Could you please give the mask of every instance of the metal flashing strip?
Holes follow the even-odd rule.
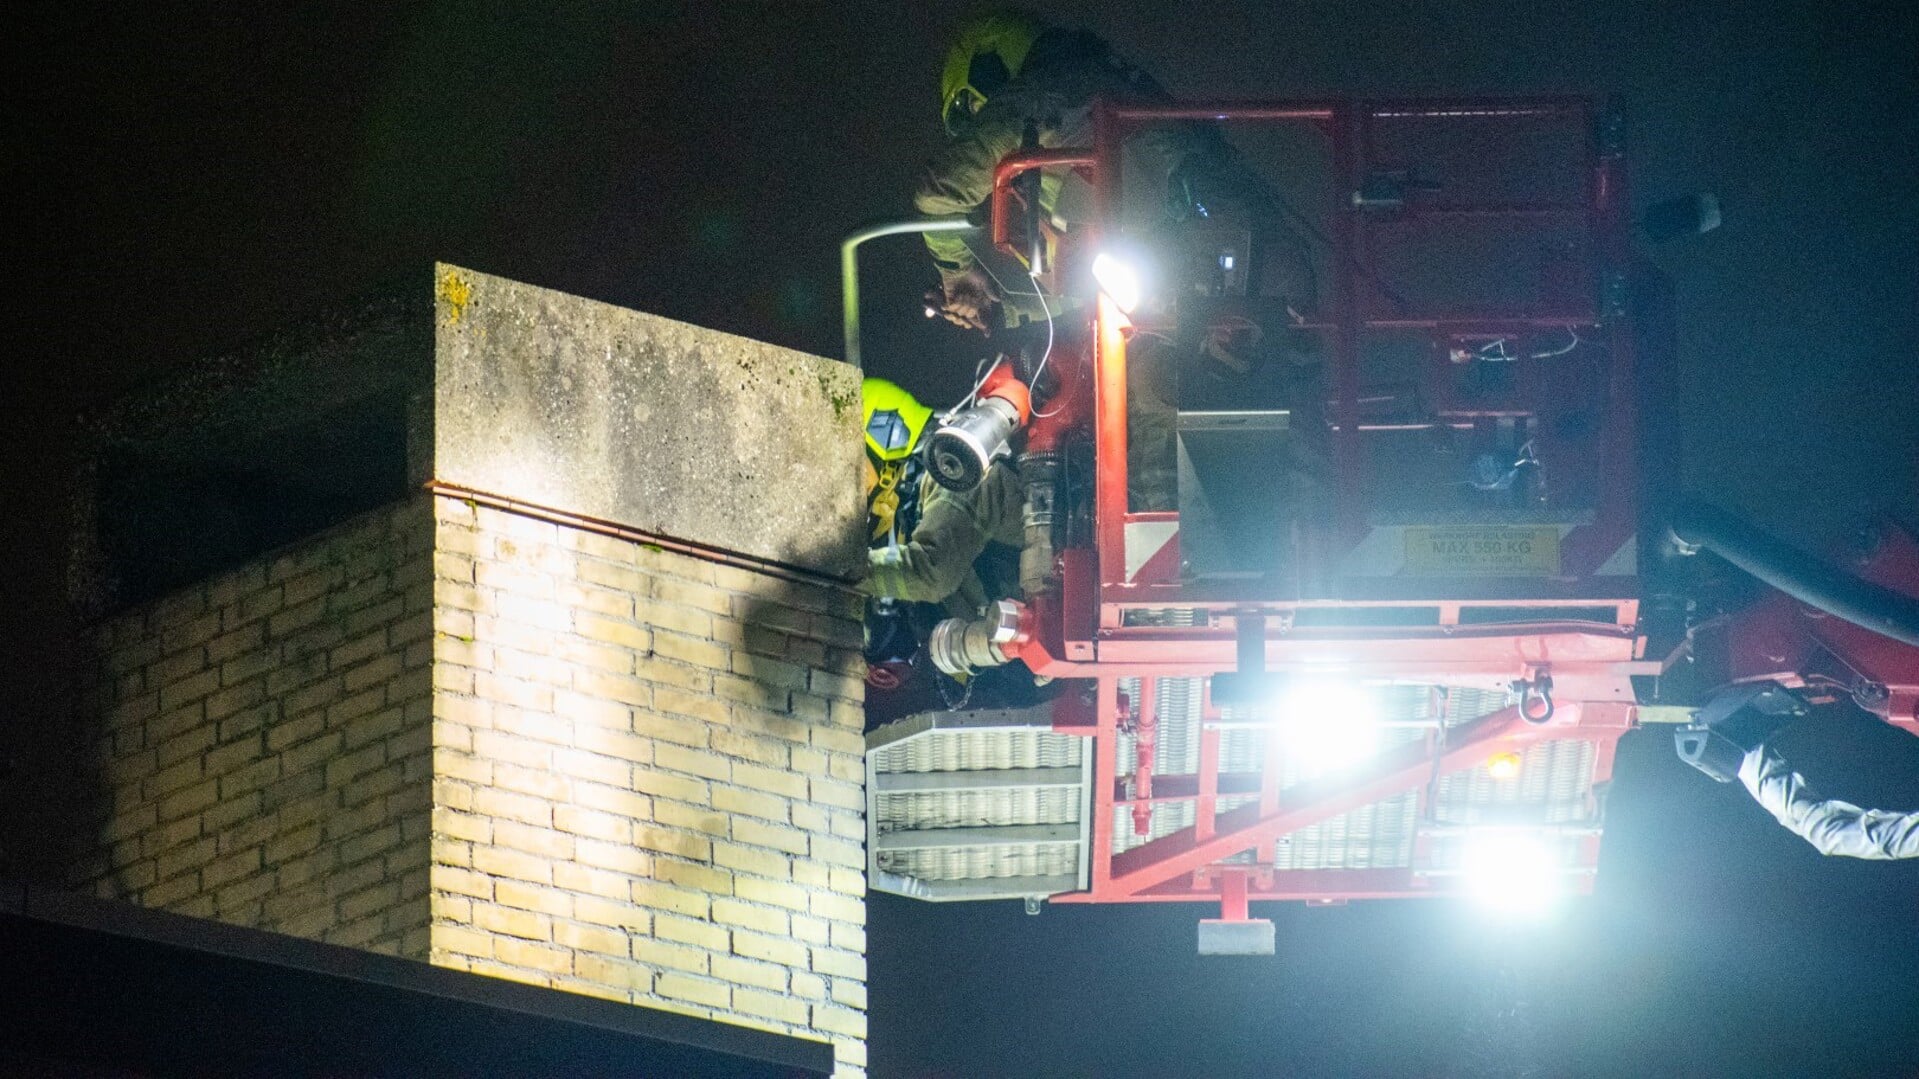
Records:
[[[615,522],[545,506],[432,479],[423,486],[428,492],[567,527],[661,548],[690,557],[743,569],[786,580],[836,589],[851,587],[852,580],[695,542],[645,531]]]

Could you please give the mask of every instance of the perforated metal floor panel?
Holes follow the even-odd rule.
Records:
[[[1087,739],[1053,733],[1050,704],[1030,709],[924,713],[886,725],[868,734],[867,775],[869,880],[875,889],[935,901],[1042,897],[1087,887],[1091,758]]]

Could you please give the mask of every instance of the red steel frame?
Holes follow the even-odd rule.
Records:
[[[1278,871],[1269,864],[1273,840],[1285,834],[1426,783],[1434,776],[1475,768],[1496,752],[1549,739],[1583,739],[1596,746],[1593,785],[1608,781],[1617,738],[1636,721],[1630,677],[1663,669],[1642,657],[1635,576],[1595,577],[1593,570],[1635,535],[1632,335],[1624,311],[1610,312],[1604,476],[1591,520],[1566,534],[1559,577],[1517,579],[1335,579],[1331,597],[1251,595],[1229,600],[1189,593],[1177,580],[1176,538],[1130,577],[1126,571],[1128,527],[1175,525],[1177,513],[1129,513],[1127,502],[1126,317],[1102,293],[1092,315],[1090,417],[1065,408],[1053,423],[1090,425],[1096,454],[1093,547],[1059,552],[1059,590],[1030,598],[1018,653],[1038,675],[1097,680],[1093,716],[1063,703],[1055,729],[1092,737],[1096,759],[1091,816],[1091,888],[1054,899],[1069,902],[1201,900],[1222,902],[1228,918],[1243,918],[1247,899],[1323,901],[1439,894],[1452,890],[1448,878],[1422,871],[1430,837],[1416,840],[1415,865],[1406,869]],[[994,243],[1010,252],[1014,178],[1036,168],[1074,167],[1095,184],[1097,229],[1118,220],[1121,144],[1140,125],[1172,121],[1310,123],[1330,138],[1336,191],[1355,192],[1368,167],[1371,125],[1381,118],[1550,117],[1585,123],[1592,133],[1585,199],[1577,205],[1445,204],[1429,208],[1441,215],[1580,217],[1589,227],[1599,262],[1592,309],[1388,317],[1367,309],[1360,289],[1374,241],[1362,214],[1338,199],[1332,229],[1331,318],[1308,326],[1330,342],[1336,538],[1348,548],[1366,533],[1365,446],[1361,413],[1360,344],[1366,330],[1414,328],[1442,337],[1599,322],[1602,272],[1627,266],[1622,161],[1598,145],[1599,110],[1585,98],[1378,103],[1298,102],[1094,106],[1094,146],[1019,152],[1000,163],[992,197]],[[1203,724],[1198,775],[1152,776],[1148,761],[1127,785],[1117,757],[1122,711],[1120,678],[1200,677],[1235,668],[1236,612],[1258,611],[1280,627],[1264,646],[1268,670],[1334,672],[1353,679],[1493,688],[1548,677],[1557,708],[1550,722],[1536,726],[1508,708],[1383,755],[1357,774],[1281,791],[1273,760],[1258,774],[1220,775],[1218,729]],[[1437,626],[1356,628],[1293,627],[1291,615],[1302,608],[1437,607]],[[1198,802],[1196,825],[1112,855],[1115,807],[1129,807],[1142,827],[1156,804],[1188,799]],[[1463,607],[1536,608],[1597,606],[1616,609],[1613,625],[1571,620],[1462,626]],[[1182,627],[1127,626],[1125,611],[1155,606],[1202,611],[1208,624]],[[1599,843],[1596,828],[1580,840],[1579,888],[1590,889]],[[1215,816],[1218,797],[1257,790],[1259,801]],[[1251,848],[1265,864],[1219,864]],[[1135,729],[1150,737],[1155,717],[1146,714]],[[1137,705],[1154,708],[1149,687]]]
[[[1772,592],[1710,631],[1721,634],[1727,667],[1722,673],[1728,684],[1771,681],[1795,689],[1848,692],[1861,684],[1879,687],[1879,697],[1859,702],[1886,721],[1919,736],[1919,648],[1834,617],[1821,615],[1783,593]],[[1880,541],[1871,553],[1853,564],[1862,579],[1904,595],[1919,596],[1919,539],[1889,520],[1879,527]]]

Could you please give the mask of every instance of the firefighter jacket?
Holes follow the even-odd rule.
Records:
[[[1919,858],[1919,811],[1895,812],[1862,808],[1847,802],[1820,798],[1776,751],[1763,744],[1746,754],[1738,774],[1741,783],[1779,822],[1826,855],[1873,859]]]
[[[991,600],[1010,595],[1017,589],[1017,552],[1023,541],[1024,491],[1016,464],[1004,459],[991,466],[977,488],[967,492],[951,492],[928,479],[921,482],[919,521],[905,541],[868,550],[868,576],[861,587],[868,594],[915,602],[947,603],[957,613],[972,614]],[[1011,581],[986,566],[986,573],[976,572],[976,562],[995,545],[1014,551]]]
[[[1092,144],[1091,102],[1096,96],[1159,101],[1168,97],[1148,75],[1116,58],[1102,40],[1091,34],[1054,30],[1041,35],[1020,74],[1001,87],[925,169],[915,191],[914,206],[925,215],[973,214],[984,207],[992,191],[995,167],[1003,157],[1020,149],[1030,122],[1042,149]],[[1147,131],[1129,143],[1129,153],[1144,164],[1146,179],[1161,181],[1188,155],[1219,143],[1184,125],[1176,129]],[[1090,190],[1081,180],[1067,180],[1055,169],[1041,178],[1041,209],[1055,228],[1066,229],[1091,215]],[[949,281],[979,264],[964,235],[931,232],[924,237],[944,280]],[[1022,282],[999,272],[1008,324],[1017,324],[1018,317],[1042,318],[1041,309],[1021,295]],[[1166,202],[1165,183],[1159,182],[1156,192],[1140,192],[1139,198]],[[1129,192],[1129,205],[1139,201]]]

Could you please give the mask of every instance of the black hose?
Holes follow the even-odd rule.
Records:
[[[1670,532],[1682,546],[1708,548],[1733,565],[1804,604],[1851,623],[1909,645],[1919,647],[1919,600],[1849,575],[1769,535],[1725,511],[1699,503],[1683,503],[1670,515]]]

